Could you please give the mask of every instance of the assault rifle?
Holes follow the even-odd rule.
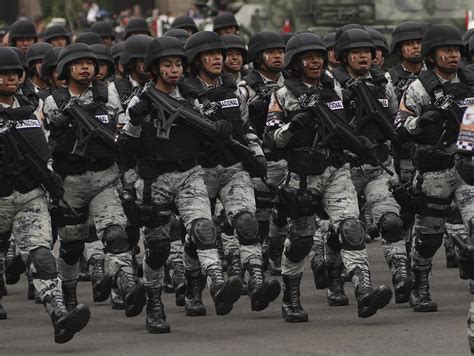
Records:
[[[24,161],[28,168],[41,185],[49,194],[53,201],[60,202],[71,212],[73,216],[78,217],[77,213],[62,196],[57,194],[57,185],[51,177],[51,171],[47,168],[47,164],[44,160],[20,132],[17,130],[15,121],[0,118],[0,141],[7,147],[8,151],[13,153],[18,162]]]
[[[436,147],[440,148],[443,142],[446,138],[448,126],[448,122],[452,123],[453,127],[459,128],[464,112],[459,106],[454,99],[453,95],[446,95],[438,98],[433,104],[434,108],[442,114],[443,118],[443,122],[442,127],[443,127],[443,131],[440,137],[437,142]]]
[[[262,85],[260,86],[264,88],[259,88],[256,92],[260,99],[269,100],[273,93],[279,89],[281,87],[277,84],[275,83],[273,84],[267,84],[264,86]]]
[[[320,100],[320,96],[316,94],[307,95],[303,94],[298,98],[301,108],[310,112],[318,121],[319,127],[312,144],[311,151],[316,148],[317,143],[324,145],[329,145],[336,140],[347,147],[347,149],[365,161],[371,161],[375,163],[384,170],[391,176],[395,175],[390,169],[384,166],[382,162],[375,156],[373,152],[362,143],[359,137],[355,136],[350,125],[337,116],[325,103]]]
[[[66,106],[62,110],[63,114],[71,118],[74,122],[77,128],[76,132],[77,140],[71,153],[83,157],[86,155],[86,151],[89,144],[92,140],[98,138],[113,150],[118,153],[119,149],[115,141],[114,130],[104,126],[88,111],[82,106],[76,98],[72,98]]]
[[[353,123],[359,131],[369,122],[373,121],[381,130],[387,138],[392,141],[394,140],[396,134],[392,124],[393,119],[387,109],[383,106],[363,80],[351,78],[345,84],[345,88],[353,90],[359,100],[359,113],[356,118],[354,118]]]

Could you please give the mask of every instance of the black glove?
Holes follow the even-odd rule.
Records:
[[[61,177],[56,173],[54,171],[48,170],[48,177],[51,181],[51,183],[52,183],[50,187],[48,187],[48,191],[52,198],[56,199],[61,198],[64,196],[64,192],[63,181]]]
[[[366,149],[373,152],[374,146],[372,142],[372,141],[365,136],[358,136],[358,139],[364,147]]]
[[[48,127],[46,127],[50,130],[57,130],[65,127],[69,125],[70,121],[70,119],[58,111],[56,111],[48,115]]]
[[[249,117],[252,118],[260,116],[264,116],[266,117],[268,109],[268,102],[264,100],[258,99],[257,99],[248,104],[249,112]]]
[[[218,139],[220,139],[225,140],[230,138],[233,130],[233,126],[232,125],[229,121],[224,120],[220,120],[216,122],[216,134]]]
[[[290,123],[289,127],[289,131],[292,133],[305,128],[310,127],[313,122],[313,120],[309,113],[299,113],[294,116],[293,117]]]
[[[437,111],[430,110],[421,115],[417,120],[417,126],[420,128],[426,127],[428,125],[433,125],[441,122],[442,118],[442,115]]]
[[[130,119],[130,123],[135,126],[140,125],[144,117],[145,117],[151,112],[152,108],[152,107],[151,103],[143,98],[140,98],[140,101],[136,103],[128,109],[128,111]]]

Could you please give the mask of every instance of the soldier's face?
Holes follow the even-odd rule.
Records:
[[[275,49],[270,49],[263,51],[262,55],[263,57],[263,63],[264,65],[269,71],[274,72],[280,72],[283,68],[284,59],[285,53],[284,55],[284,50],[280,48],[273,48]]]
[[[70,75],[71,79],[76,82],[83,85],[87,84],[91,82],[95,75],[95,69],[93,60],[89,58],[82,58],[71,62],[70,67],[69,65]]]
[[[141,81],[146,81],[150,79],[149,73],[144,70],[144,59],[140,58],[136,59],[134,59],[132,65],[132,73],[134,73],[137,78]]]
[[[0,72],[0,93],[3,95],[11,95],[15,94],[19,86],[19,79],[18,72],[16,71],[10,70],[12,71],[4,71]]]
[[[372,63],[379,66],[383,66],[384,60],[383,53],[382,49],[378,48],[376,50],[376,54],[375,58],[372,59]]]
[[[347,63],[350,68],[354,71],[358,73],[366,73],[369,69],[372,62],[372,54],[369,48],[358,48],[349,50],[347,57]]]
[[[181,77],[183,73],[183,68],[182,59],[178,56],[173,56],[169,57],[166,57],[159,61],[159,78],[165,83],[170,86],[175,86]]]
[[[67,44],[67,38],[65,37],[57,37],[50,40],[49,43],[55,47],[65,47]]]
[[[461,56],[460,51],[458,47],[441,47],[436,49],[434,54],[435,58],[433,58],[436,67],[437,67],[441,70],[447,73],[452,73],[456,72],[457,68],[459,67]]]
[[[205,71],[209,74],[213,76],[218,76],[221,74],[223,67],[223,62],[224,58],[221,50],[215,50],[213,51],[209,51],[205,52],[200,55],[199,60],[203,67]]]
[[[243,65],[243,59],[241,51],[237,49],[231,49],[227,50],[225,62],[224,64],[227,71],[232,72],[239,72],[241,69]]]
[[[105,80],[108,76],[109,69],[108,62],[101,60],[99,60],[99,72],[96,76],[96,79],[100,81],[101,81]]]
[[[235,36],[238,32],[238,30],[236,26],[225,26],[227,27],[223,27],[217,30],[216,32],[221,36],[225,34],[235,34]]]
[[[30,46],[34,43],[34,38],[32,37],[27,37],[23,38],[17,38],[15,41],[15,47],[19,48],[25,55]]]
[[[321,77],[324,70],[324,58],[322,54],[316,51],[312,51],[305,54],[301,57],[301,63],[303,70],[303,76],[308,79],[313,80],[319,80]]]
[[[419,40],[411,40],[413,41],[409,41],[403,42],[403,43],[401,47],[401,52],[403,59],[407,60],[409,62],[415,63],[419,63],[422,61],[421,52],[421,41]]]

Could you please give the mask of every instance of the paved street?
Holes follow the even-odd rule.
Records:
[[[92,303],[90,283],[82,282],[79,286],[79,301],[90,305],[92,315],[88,326],[69,343],[62,345],[54,344],[52,327],[43,307],[26,300],[26,278],[14,286],[8,286],[9,295],[3,299],[9,320],[0,321],[0,355],[208,355],[440,355],[469,355],[466,332],[466,321],[469,304],[473,299],[469,292],[469,282],[458,279],[458,270],[445,268],[444,249],[440,248],[436,257],[432,278],[432,295],[439,308],[437,313],[415,314],[407,304],[397,305],[393,302],[375,316],[368,319],[357,319],[356,304],[352,287],[346,283],[346,291],[350,299],[350,305],[346,307],[328,307],[323,291],[315,291],[308,262],[303,280],[302,303],[310,318],[309,323],[295,324],[285,323],[281,316],[281,298],[262,313],[251,312],[248,297],[244,296],[239,300],[231,314],[223,317],[216,317],[208,290],[204,291],[208,317],[186,317],[183,310],[174,306],[173,295],[165,295],[164,299],[168,320],[171,325],[171,334],[149,335],[145,328],[145,312],[134,318],[126,318],[123,311],[113,311],[108,303]],[[388,268],[383,259],[380,240],[368,245],[375,283],[389,283],[390,279]]]

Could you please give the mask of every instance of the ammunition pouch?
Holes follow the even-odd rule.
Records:
[[[272,192],[255,190],[255,194],[256,206],[257,209],[270,209],[274,207],[275,201],[275,196]]]
[[[286,211],[288,218],[295,219],[306,216],[311,216],[317,213],[321,208],[321,197],[314,194],[310,190],[295,189],[288,186],[283,186],[285,187],[280,188],[279,195],[280,202]]]

